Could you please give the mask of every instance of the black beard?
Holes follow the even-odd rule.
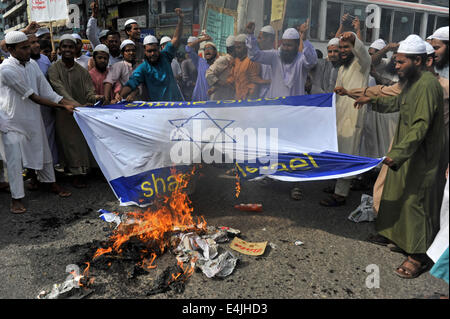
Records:
[[[280,57],[283,64],[290,64],[294,61],[297,56],[297,52],[291,53],[292,52],[287,52],[283,50],[280,50]]]
[[[35,54],[31,53],[30,55],[31,59],[36,60],[40,59],[41,56],[39,52],[39,54]]]
[[[340,59],[341,66],[342,65],[344,66],[347,67],[352,63],[354,58],[354,54],[352,52],[351,55],[350,53],[346,59]]]
[[[413,67],[411,67],[411,69],[406,72],[405,76],[402,78],[403,77],[399,77],[399,81],[404,87],[405,91],[407,90],[420,78],[421,74],[420,70],[418,70]]]

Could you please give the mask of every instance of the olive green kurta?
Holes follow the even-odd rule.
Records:
[[[59,148],[65,165],[75,176],[86,172],[88,168],[94,165],[88,146],[81,131],[72,115],[64,110],[56,110],[55,122],[56,134]],[[88,105],[96,102],[95,91],[89,72],[77,63],[71,68],[66,67],[62,60],[59,60],[51,65],[48,71],[49,80],[54,90],[68,100],[75,101],[83,105]]]
[[[443,185],[438,177],[443,176],[444,172],[439,172],[439,162],[444,146],[443,90],[435,76],[429,72],[423,72],[418,81],[409,88],[405,88],[400,95],[393,97],[386,97],[372,98],[371,102],[373,110],[383,113],[400,112],[398,127],[394,139],[391,151],[386,155],[394,161],[394,166],[388,171],[376,223],[376,228],[379,234],[391,240],[408,254],[415,254],[426,253],[439,228],[439,217],[443,191]]]

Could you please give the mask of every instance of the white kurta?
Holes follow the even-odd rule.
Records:
[[[23,166],[31,169],[42,170],[44,165],[48,163],[52,163],[52,155],[49,147],[45,129],[41,114],[40,106],[29,99],[33,93],[57,103],[63,98],[54,92],[35,61],[31,59],[24,67],[15,57],[10,57],[3,62],[0,66],[0,114],[2,125],[1,130],[5,133],[11,131],[19,133],[25,136],[21,141],[20,146],[22,154]]]
[[[432,244],[427,251],[427,255],[436,263],[441,256],[449,246],[449,183],[447,178],[444,194],[440,215],[440,229]]]
[[[338,145],[339,152],[354,155],[360,155],[360,147],[361,137],[366,109],[364,108],[360,110],[354,108],[354,99],[347,96],[336,96],[336,117],[337,123]],[[367,87],[371,63],[371,58],[363,43],[355,36],[355,44],[353,49],[354,59],[348,67],[343,65],[339,68],[336,86],[342,86],[348,90],[358,88]]]
[[[258,46],[256,38],[252,35],[248,35],[247,39],[248,55],[252,61],[271,66],[271,84],[268,92],[265,98],[273,98],[285,96],[305,95],[305,85],[308,72],[311,68],[317,64],[317,55],[315,50],[311,43],[307,40],[303,42],[304,46],[303,52],[299,52],[293,62],[289,64],[284,64],[281,59],[279,50],[260,50]]]

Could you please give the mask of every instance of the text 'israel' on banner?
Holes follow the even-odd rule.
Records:
[[[242,177],[251,179],[267,176],[283,180],[315,180],[355,175],[378,165],[382,161],[338,154],[336,127],[335,94],[320,94],[265,99],[188,102],[144,102],[122,103],[100,107],[79,107],[74,115],[96,160],[114,192],[122,205],[148,205],[159,195],[172,191],[178,186],[172,167],[181,174],[190,170],[192,165],[199,163],[237,163]]]

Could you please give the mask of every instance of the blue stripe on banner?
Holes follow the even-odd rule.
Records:
[[[275,105],[292,106],[315,107],[333,107],[333,93],[327,93],[326,94],[308,95],[283,97],[271,99],[266,98],[243,100],[204,101],[192,102],[144,102],[122,103],[104,106],[86,106],[92,108],[115,109],[133,110],[134,109],[163,109],[186,108],[205,108],[228,107],[244,107],[267,106]]]
[[[178,183],[175,177],[175,174],[185,173],[189,171],[191,167],[189,166],[176,166],[176,173],[172,174],[173,167],[167,167],[148,171],[128,177],[122,177],[112,180],[109,182],[114,191],[122,204],[124,203],[135,204],[141,206],[149,205],[159,195],[166,195],[171,193],[178,187]]]
[[[381,163],[382,159],[377,159],[355,156],[327,151],[320,153],[293,153],[279,154],[277,160],[270,163],[264,163],[262,159],[252,163],[246,162],[237,164],[238,170],[242,178],[248,180],[263,176],[267,176],[266,172],[267,166],[275,170],[269,176],[291,178],[301,180],[311,180],[330,179],[336,176],[348,174],[350,176],[361,170],[370,169]],[[121,177],[110,181],[111,186],[120,200],[121,204],[135,204],[141,206],[145,206],[149,204],[159,195],[167,195],[174,191],[178,184],[170,166],[145,172],[128,177]],[[189,172],[193,166],[176,166],[176,174]]]
[[[296,153],[278,154],[278,158],[269,162],[267,157],[265,162],[261,159],[256,160],[256,163],[245,162],[237,164],[240,175],[245,179],[253,179],[258,177],[267,175],[269,173],[273,176],[279,176],[313,180],[328,176],[351,174],[358,171],[375,167],[381,163],[382,159],[376,159],[349,155],[345,154],[326,151],[319,153]]]

